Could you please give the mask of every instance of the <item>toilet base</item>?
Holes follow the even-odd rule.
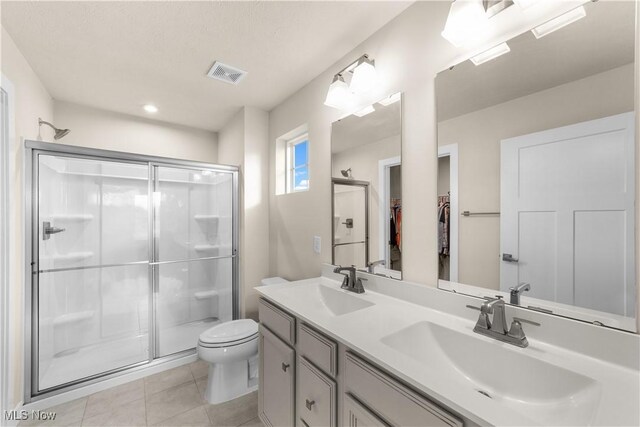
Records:
[[[223,363],[218,363],[210,364],[205,395],[205,400],[211,404],[218,404],[226,402],[250,393],[258,389],[258,381],[257,374],[250,378],[249,365],[249,360],[245,360]]]

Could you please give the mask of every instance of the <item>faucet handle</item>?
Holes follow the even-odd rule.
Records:
[[[507,334],[508,335],[516,339],[517,339],[521,340],[526,339],[522,326],[519,320],[514,318],[510,326],[510,328]]]

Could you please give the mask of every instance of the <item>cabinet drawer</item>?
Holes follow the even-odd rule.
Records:
[[[306,358],[330,376],[335,377],[337,373],[337,344],[333,341],[320,333],[314,330],[307,325],[300,322],[298,323],[297,344],[298,354]]]
[[[335,427],[337,423],[337,392],[336,383],[330,378],[324,374],[303,357],[298,356],[297,381],[297,397],[296,412],[297,420],[296,425],[299,427]]]
[[[421,395],[415,392],[350,352],[347,352],[344,370],[345,378],[345,391],[352,394],[365,405],[378,413],[382,419],[393,425],[412,426],[449,426],[462,427],[463,423],[459,418],[446,411]]]
[[[295,345],[295,318],[269,302],[264,299],[259,299],[259,318],[261,323],[287,343],[291,345]]]

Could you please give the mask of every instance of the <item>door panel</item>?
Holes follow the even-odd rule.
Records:
[[[502,141],[501,162],[501,254],[512,254],[517,261],[501,261],[501,290],[505,291],[523,281],[532,284],[529,296],[631,317],[635,316],[635,246],[633,233],[635,217],[634,121],[633,112],[513,138]]]
[[[149,262],[148,165],[57,155],[39,154],[37,163],[38,227],[34,237],[38,255],[34,313],[35,317],[33,368],[36,390],[40,391],[149,360],[149,305],[150,297]]]

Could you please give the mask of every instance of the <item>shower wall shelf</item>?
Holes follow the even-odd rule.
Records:
[[[49,256],[41,256],[40,259],[42,261],[46,261],[50,262],[63,261],[67,262],[84,260],[92,257],[95,253],[87,251],[88,252],[73,252],[66,254],[61,254]]]
[[[219,215],[209,215],[201,214],[197,214],[193,216],[196,221],[219,221],[220,217]]]
[[[218,297],[218,292],[215,290],[210,290],[208,291],[204,291],[196,292],[195,291],[194,296],[196,300],[202,300],[216,298]]]
[[[89,214],[54,214],[47,217],[52,221],[56,221],[77,222],[84,222],[89,221],[93,219],[93,215]]]

